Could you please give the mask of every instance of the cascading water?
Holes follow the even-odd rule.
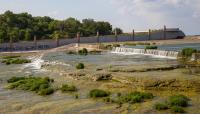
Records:
[[[140,49],[129,48],[119,47],[115,47],[117,48],[113,48],[112,53],[124,54],[127,55],[136,54],[151,55],[159,57],[164,57],[168,58],[175,59],[178,57],[179,52],[173,51],[156,50],[152,50],[148,49],[150,50]]]

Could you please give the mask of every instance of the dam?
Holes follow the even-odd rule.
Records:
[[[144,49],[129,48],[123,47],[116,47],[115,49],[114,47],[111,53],[121,54],[128,55],[140,54],[145,55],[149,55],[159,57],[167,58],[176,59],[178,56],[179,52],[177,51],[170,51],[160,50]]]

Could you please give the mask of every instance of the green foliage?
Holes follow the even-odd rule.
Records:
[[[69,85],[65,84],[64,86],[63,84],[61,88],[60,88],[63,93],[68,92],[73,92],[77,91],[77,88],[73,85]]]
[[[109,92],[107,92],[103,90],[98,89],[94,89],[89,92],[89,96],[92,98],[96,98],[105,97],[109,96]]]
[[[173,106],[171,109],[172,112],[177,113],[184,113],[185,112],[183,108],[178,106]]]
[[[88,54],[88,50],[86,48],[82,48],[84,49],[78,51],[78,54],[81,55],[87,55]]]
[[[19,56],[6,56],[2,57],[2,59],[11,59],[21,57]]]
[[[146,46],[145,49],[158,49],[158,47],[156,46]]]
[[[197,52],[197,50],[192,48],[184,48],[183,50],[182,48],[181,55],[182,57],[186,57],[187,58],[192,56],[192,54]]]
[[[113,33],[114,35],[116,31],[117,33],[118,34],[123,34],[123,30],[119,28],[115,28],[114,30],[113,28]]]
[[[153,98],[153,94],[151,93],[137,92],[131,92],[131,93],[124,95],[120,96],[118,100],[118,102],[123,102],[127,103],[125,102],[134,103],[138,103],[144,101],[146,99],[152,99]]]
[[[27,13],[23,13],[15,14],[14,13],[10,11],[6,11],[5,13],[0,15],[0,42],[9,42],[10,38],[12,38],[14,42],[15,41],[22,40],[33,40],[33,37],[35,34],[38,38],[42,39],[53,38],[62,38],[60,37],[71,38],[76,37],[77,32],[81,32],[81,36],[92,36],[96,35],[97,30],[102,35],[108,35],[112,34],[112,25],[108,22],[99,21],[95,21],[92,19],[84,19],[83,18],[82,23],[78,20],[74,18],[70,18],[60,21],[61,20],[56,20],[46,16],[42,17],[34,17],[31,15]]]
[[[136,46],[138,44],[130,42],[127,42],[122,45],[129,46]]]
[[[168,105],[164,103],[158,103],[156,104],[155,105],[155,109],[160,111],[161,110],[165,110],[169,109]]]
[[[20,90],[33,91],[40,95],[49,95],[53,93],[54,91],[53,87],[52,89],[50,85],[52,81],[52,79],[50,79],[46,77],[47,78],[33,77],[14,77],[10,78],[8,81],[7,80],[8,84],[7,88],[10,89],[16,89]]]
[[[46,89],[41,89],[38,93],[38,94],[43,96],[53,94],[54,93],[54,89],[52,88],[44,88]]]
[[[76,65],[76,69],[84,69],[85,67],[83,63],[79,63]]]
[[[189,100],[186,96],[182,95],[173,95],[175,96],[171,96],[169,99],[169,102],[170,106],[176,106],[187,107],[188,105],[188,100]]]
[[[15,64],[19,64],[30,63],[32,61],[25,59],[8,59],[4,60],[1,62],[7,64],[5,65]]]

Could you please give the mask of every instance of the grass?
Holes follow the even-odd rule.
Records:
[[[131,92],[131,93],[125,95],[121,95],[118,99],[117,102],[130,103],[138,103],[142,102],[146,99],[152,99],[154,97],[152,93],[138,92]]]
[[[2,57],[2,59],[8,59],[19,58],[21,56],[6,56]]]
[[[189,100],[186,96],[182,95],[175,95],[170,97],[168,103],[169,101],[170,106],[174,106],[187,107],[188,106],[188,102]]]
[[[5,59],[7,60],[3,60],[2,63],[5,63],[7,65],[15,64],[19,64],[30,63],[31,61],[32,60],[24,59]]]
[[[181,55],[183,57],[187,57],[185,58],[191,57],[193,53],[197,53],[197,50],[192,48],[184,48],[183,50],[182,48]]]
[[[149,46],[151,45],[147,46],[146,45],[145,49],[158,49],[158,47],[156,46]]]
[[[85,67],[86,66],[82,63],[79,63],[76,65],[76,69],[84,69]]]
[[[188,102],[189,100],[186,96],[182,95],[175,95],[170,97],[169,98],[167,104],[163,103],[159,103],[155,104],[155,109],[161,111],[159,110],[164,110],[171,109],[172,112],[177,113],[183,113],[185,112],[183,108],[183,107],[187,107],[188,106]]]
[[[178,106],[173,106],[171,109],[172,112],[177,113],[184,113],[185,112],[183,108]]]
[[[165,110],[169,109],[168,105],[165,103],[158,103],[156,104],[155,105],[155,109],[160,111],[161,110]]]
[[[64,86],[63,84],[61,88],[60,88],[63,93],[69,92],[73,92],[77,91],[77,89],[74,85],[70,85],[66,84]]]
[[[90,91],[89,94],[90,97],[93,98],[107,97],[109,96],[109,92],[107,92],[103,90],[98,89],[94,89]]]
[[[49,95],[53,93],[54,91],[54,90],[51,86],[51,82],[52,84],[53,80],[47,77],[46,78],[34,77],[13,77],[8,80],[7,79],[8,84],[7,88],[10,89],[15,89],[19,90],[32,91],[40,95]]]

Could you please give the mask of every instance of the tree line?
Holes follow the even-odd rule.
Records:
[[[33,40],[35,35],[38,39],[45,39],[66,38],[72,38],[76,37],[77,33],[80,33],[80,36],[83,37],[93,36],[96,35],[97,31],[98,31],[100,35],[110,35],[115,33],[116,30],[118,34],[120,34],[124,32],[119,28],[115,28],[113,29],[111,24],[108,22],[100,21],[96,21],[93,19],[83,19],[80,23],[80,21],[76,19],[71,17],[67,19],[63,20],[56,20],[52,18],[47,16],[41,17],[40,16],[34,17],[30,14],[26,13],[22,13],[16,14],[11,11],[6,11],[5,13],[0,15],[0,42],[9,42],[11,39],[13,42],[22,41],[26,41]]]

